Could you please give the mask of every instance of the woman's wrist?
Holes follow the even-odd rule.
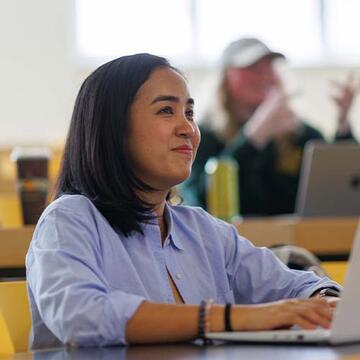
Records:
[[[210,318],[210,332],[221,332],[225,331],[224,320],[225,306],[223,305],[213,305],[210,310],[209,316]]]
[[[254,323],[255,318],[259,315],[260,307],[254,306],[233,305],[231,308],[231,325],[232,331],[242,331],[255,330],[256,327]]]
[[[251,311],[252,311],[251,307],[247,306],[231,305],[229,316],[229,320],[231,325],[232,332],[233,331],[249,330],[248,318]],[[226,331],[225,326],[225,305],[213,305],[210,310],[209,314],[210,320],[210,332],[221,332]]]
[[[339,136],[349,133],[351,130],[351,126],[347,118],[340,118],[338,122],[338,125],[336,131],[336,135],[341,135]]]
[[[231,305],[231,307],[229,315],[229,319],[231,326],[232,331],[242,331],[251,330],[256,327],[254,324],[254,318],[258,316],[258,312],[260,309],[260,307],[241,305]],[[212,305],[209,314],[209,320],[210,324],[209,331],[212,332],[221,332],[226,331],[225,326],[225,305]]]

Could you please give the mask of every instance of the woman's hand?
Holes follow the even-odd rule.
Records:
[[[329,328],[331,323],[334,305],[329,304],[325,299],[315,297],[308,299],[297,299],[283,300],[265,304],[249,306],[234,306],[231,319],[234,330],[243,331],[270,330],[280,328],[287,328],[296,325],[304,329],[314,329],[318,327]]]
[[[268,143],[270,141],[277,137],[280,137],[286,134],[292,133],[296,133],[297,129],[297,124],[293,113],[288,104],[288,97],[281,88],[273,88],[264,101],[256,110],[252,117],[247,122],[244,128],[244,135],[251,141],[253,145],[260,149],[265,147]]]
[[[359,83],[356,81],[353,73],[350,73],[345,83],[341,83],[337,81],[332,81],[333,86],[337,88],[338,94],[332,97],[332,98],[336,105],[338,110],[338,126],[337,133],[344,133],[350,130],[348,115],[350,109],[356,95],[358,89]]]

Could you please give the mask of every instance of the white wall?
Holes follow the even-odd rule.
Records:
[[[51,143],[61,140],[65,135],[75,94],[80,82],[77,69],[74,63],[71,38],[72,17],[70,11],[70,3],[63,0],[0,0],[0,125],[0,146],[17,143]]]
[[[0,147],[18,144],[56,144],[62,142],[66,134],[76,93],[83,79],[93,69],[81,65],[76,56],[74,27],[74,0],[0,0]],[[309,122],[319,127],[328,137],[334,132],[335,121],[334,107],[329,99],[330,89],[328,85],[329,78],[344,80],[349,69],[298,69],[289,70],[290,88],[300,88],[303,95],[294,99],[294,106]],[[197,101],[200,114],[211,97],[211,91],[207,81],[214,85],[214,74],[205,70],[187,72],[193,94]],[[360,136],[360,95],[350,115],[356,123],[356,135]],[[360,68],[354,69],[360,79]]]

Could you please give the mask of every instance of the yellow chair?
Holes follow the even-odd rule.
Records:
[[[347,266],[348,266],[346,261],[330,261],[328,262],[322,262],[322,266],[332,279],[342,285],[344,284],[345,276],[346,276]]]
[[[31,320],[29,304],[26,286],[26,281],[14,281],[10,282],[0,282],[0,311],[5,321],[14,348],[16,352],[24,352],[28,350],[28,341],[31,325]]]
[[[9,228],[17,227],[21,227],[23,223],[22,217],[21,208],[19,197],[17,193],[0,193],[0,224],[4,227],[11,227]]]
[[[0,312],[0,357],[1,359],[6,356],[12,355],[16,352],[15,351],[7,325],[1,311]]]

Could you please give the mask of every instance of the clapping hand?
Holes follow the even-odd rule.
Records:
[[[340,82],[333,80],[331,82],[337,89],[339,93],[332,97],[338,109],[338,127],[337,132],[341,134],[350,131],[350,126],[348,116],[349,111],[353,102],[359,87],[359,82],[355,81],[355,77],[353,73],[350,73],[345,83]]]
[[[266,146],[268,142],[279,136],[290,133],[296,132],[296,122],[295,117],[288,104],[288,97],[281,88],[277,87],[271,90],[264,101],[256,110],[252,117],[248,121],[245,126],[244,131],[245,136],[258,148],[262,148]]]

